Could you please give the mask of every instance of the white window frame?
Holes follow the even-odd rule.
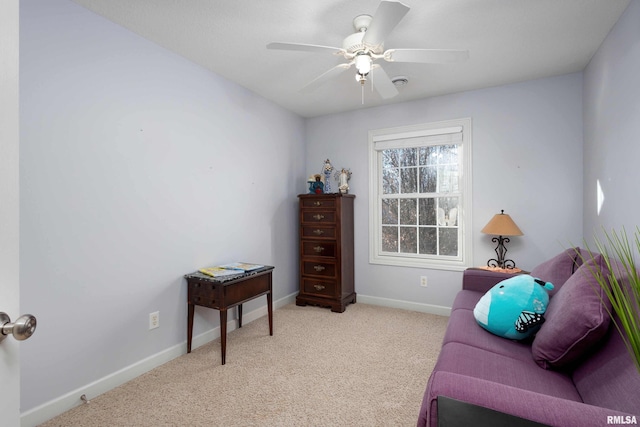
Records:
[[[472,159],[472,118],[462,118],[409,126],[374,130],[369,131],[369,259],[369,263],[376,264],[461,271],[473,265],[472,260]],[[392,148],[416,147],[442,144],[447,138],[451,138],[462,147],[462,166],[459,185],[461,196],[459,211],[459,255],[455,257],[419,254],[391,253],[382,251],[382,226],[381,222],[382,186],[382,150]]]

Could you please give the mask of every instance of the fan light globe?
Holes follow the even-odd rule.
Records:
[[[365,54],[361,54],[356,56],[355,61],[355,65],[358,71],[358,74],[365,76],[371,71],[371,58],[369,55]]]

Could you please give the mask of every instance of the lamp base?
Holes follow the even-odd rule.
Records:
[[[505,257],[507,250],[504,244],[510,242],[509,238],[505,238],[501,236],[492,238],[492,242],[497,243],[495,250],[497,258],[493,258],[488,260],[487,265],[489,267],[496,267],[504,269],[512,269],[516,267],[516,265],[514,261],[510,259],[505,259]]]

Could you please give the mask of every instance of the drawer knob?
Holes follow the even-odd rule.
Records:
[[[317,214],[313,216],[313,218],[319,221],[325,218],[324,215],[320,214]]]
[[[317,206],[322,206],[322,202],[320,201],[315,201],[313,204],[313,205],[319,207]]]
[[[314,246],[314,251],[318,253],[324,252],[325,248],[321,246],[316,246],[315,248]]]
[[[318,291],[320,291],[326,288],[325,287],[324,285],[316,284],[315,283],[314,288]]]
[[[315,268],[314,269],[318,272],[325,270],[325,267],[321,265],[317,265],[313,267]]]
[[[324,234],[324,231],[320,229],[317,229],[312,232],[317,235],[321,235]]]

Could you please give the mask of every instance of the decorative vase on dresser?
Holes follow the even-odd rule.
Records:
[[[357,302],[354,287],[354,248],[353,244],[354,234],[353,216],[355,195],[335,193],[336,194],[307,194],[299,195],[300,280],[300,287],[296,302],[300,307],[309,304],[330,307],[333,312],[343,312],[348,304]]]

